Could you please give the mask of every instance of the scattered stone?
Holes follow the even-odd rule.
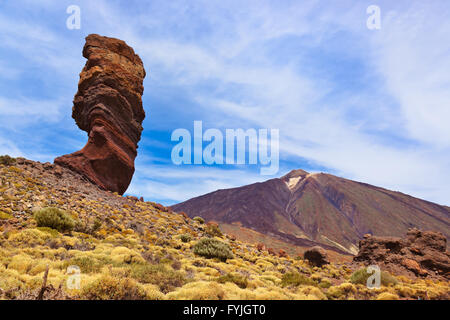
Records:
[[[126,198],[134,202],[138,202],[139,200],[137,197],[133,196],[127,196]]]

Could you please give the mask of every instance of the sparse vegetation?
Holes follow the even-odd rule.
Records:
[[[75,225],[75,221],[64,211],[60,209],[52,207],[48,207],[38,211],[34,214],[34,218],[39,228],[40,227],[48,227],[62,232],[72,231]]]
[[[3,155],[1,156],[0,157],[0,164],[6,166],[10,166],[16,163],[16,159],[11,157],[8,155]]]
[[[434,281],[382,274],[382,288],[370,290],[365,286],[366,276],[361,270],[354,271],[347,265],[330,264],[323,268],[314,268],[293,253],[285,257],[279,258],[279,246],[271,250],[262,245],[246,243],[226,235],[220,239],[206,234],[207,225],[195,223],[181,215],[157,208],[150,202],[133,202],[124,197],[100,191],[96,188],[79,190],[67,188],[67,182],[57,187],[45,181],[46,177],[31,176],[22,164],[15,166],[0,166],[0,268],[0,299],[33,298],[30,293],[37,292],[42,284],[43,274],[49,265],[48,283],[56,290],[63,283],[61,298],[76,299],[297,299],[449,299],[450,286],[448,281]],[[77,265],[82,273],[80,289],[69,289],[65,286],[68,276],[67,267]],[[45,208],[38,216],[33,220],[33,208]],[[52,292],[48,292],[44,298],[53,298]],[[74,221],[73,230],[67,222]],[[48,210],[49,206],[60,208]]]

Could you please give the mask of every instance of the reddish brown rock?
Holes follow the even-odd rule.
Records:
[[[365,238],[359,242],[359,253],[354,259],[355,262],[361,262],[367,265],[374,264],[397,275],[402,274],[415,277],[443,277],[450,280],[450,254],[446,251],[447,243],[447,239],[442,233],[429,231],[423,232],[417,229],[410,229],[407,233],[406,238],[384,237],[371,236]]]
[[[405,258],[401,261],[401,263],[402,265],[409,270],[413,272],[417,275],[423,275],[421,276],[427,275],[428,272],[420,267],[419,263],[416,261],[411,259]]]
[[[313,266],[322,267],[322,266],[330,263],[326,251],[322,248],[318,246],[316,246],[304,252],[304,259],[308,260]]]
[[[138,142],[143,129],[141,124],[145,117],[145,113],[142,105],[143,83],[145,72],[142,61],[124,41],[92,34],[87,37],[83,52],[83,56],[88,59],[80,75],[77,94],[75,95],[72,115],[80,129],[88,133],[88,142],[82,150],[56,158],[55,163],[68,168],[82,175],[103,189],[123,194],[130,184],[134,171],[134,161],[137,155]]]
[[[288,257],[288,255],[286,251],[282,249],[280,249],[279,251],[279,255],[278,253],[279,257],[289,258]]]

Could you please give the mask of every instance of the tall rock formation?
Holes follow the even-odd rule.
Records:
[[[121,40],[92,34],[86,37],[86,41],[83,51],[83,56],[88,59],[81,73],[72,111],[72,116],[80,129],[88,133],[88,141],[84,148],[79,151],[56,158],[54,162],[79,173],[103,189],[123,194],[130,184],[134,171],[134,161],[137,155],[138,142],[143,129],[142,124],[145,114],[142,104],[143,80],[146,74],[141,60],[127,44]]]

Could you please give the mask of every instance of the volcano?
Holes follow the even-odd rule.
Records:
[[[215,221],[224,225],[237,225],[297,246],[307,247],[317,245],[342,253],[355,255],[358,251],[358,242],[366,234],[378,236],[402,236],[411,228],[440,231],[449,239],[450,233],[450,207],[440,205],[397,192],[324,173],[309,173],[301,169],[291,171],[285,176],[236,188],[219,190],[186,201],[172,206],[173,210],[185,213],[191,217],[199,216],[208,221]]]

